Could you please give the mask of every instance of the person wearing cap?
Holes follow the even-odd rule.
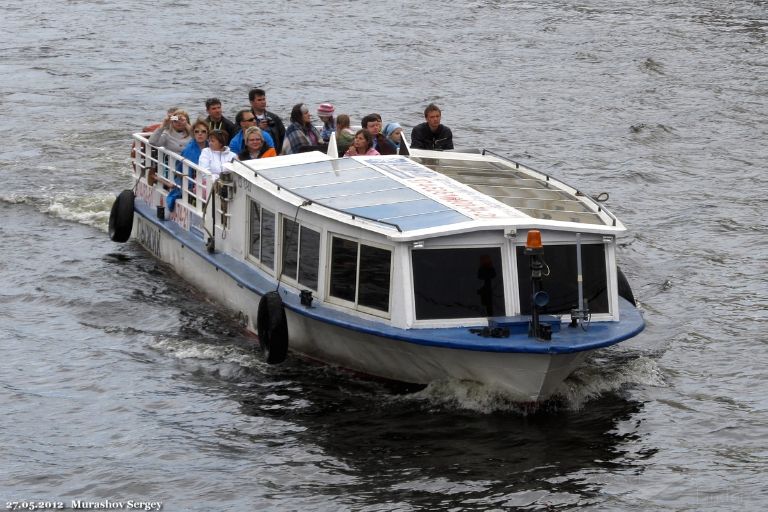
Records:
[[[329,141],[331,134],[335,132],[336,128],[336,123],[334,117],[334,106],[330,103],[323,103],[318,106],[317,113],[318,117],[323,121],[323,128],[320,132],[323,141],[327,143]]]
[[[426,121],[414,127],[412,131],[410,147],[415,149],[438,150],[445,150],[454,149],[451,130],[446,126],[441,124],[441,109],[436,105],[432,103],[425,108],[424,114]]]
[[[384,132],[385,137],[399,149],[403,130],[400,124],[396,122],[392,122],[387,124],[384,128]]]
[[[291,125],[287,128],[281,154],[290,154],[299,153],[305,151],[309,148],[318,146],[322,143],[322,139],[318,130],[311,124],[311,114],[307,106],[303,102],[293,106],[290,117]]]

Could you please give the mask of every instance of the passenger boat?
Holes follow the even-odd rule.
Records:
[[[333,138],[328,152],[318,151],[231,163],[218,178],[163,147],[151,147],[145,133],[136,133],[131,157],[136,186],[119,194],[111,210],[109,234],[118,243],[133,238],[185,279],[244,319],[248,329],[257,334],[267,363],[281,363],[289,352],[367,375],[421,385],[440,380],[476,381],[498,389],[515,401],[539,401],[551,396],[590,353],[638,335],[645,325],[628,284],[616,262],[616,238],[626,227],[597,200],[545,174],[486,150],[440,152],[410,149],[404,140],[399,155],[338,158]],[[170,212],[169,192],[179,196]]]

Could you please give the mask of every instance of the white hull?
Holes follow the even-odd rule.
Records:
[[[347,369],[378,377],[409,383],[423,384],[446,379],[476,381],[500,389],[516,401],[535,401],[548,397],[565,378],[576,369],[589,351],[561,354],[540,354],[465,350],[423,345],[365,333],[316,320],[286,309],[289,335],[289,348],[294,353]],[[200,289],[217,302],[248,319],[247,328],[256,333],[255,318],[261,296],[242,286],[226,273],[216,267],[152,222],[137,214],[133,230],[142,245],[159,259],[171,265],[180,276]]]

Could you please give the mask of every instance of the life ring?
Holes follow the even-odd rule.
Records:
[[[265,361],[269,364],[277,364],[282,362],[286,359],[288,346],[288,327],[283,302],[276,290],[264,294],[259,303],[257,314],[257,332]]]
[[[634,306],[636,306],[636,301],[631,288],[627,279],[620,268],[621,267],[617,267],[617,278],[618,292],[619,296],[625,299],[630,302]]]
[[[109,224],[109,236],[112,241],[123,243],[129,239],[132,229],[134,213],[134,194],[132,190],[126,189],[119,194],[114,202],[110,213]]]

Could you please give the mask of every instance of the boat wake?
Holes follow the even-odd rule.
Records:
[[[578,411],[607,395],[640,386],[663,387],[666,383],[659,366],[653,356],[623,353],[609,356],[595,357],[587,362],[564,381],[550,399],[542,402],[521,402],[504,390],[493,386],[472,381],[446,380],[435,381],[416,392],[395,392],[382,385],[368,390],[379,399],[394,402],[415,402],[433,412],[466,411],[479,414],[509,413],[519,415],[563,411]],[[225,381],[251,381],[256,374],[264,377],[271,367],[262,361],[261,354],[248,344],[226,343],[204,343],[199,340],[170,337],[159,337],[149,343],[150,348],[194,367],[193,372],[202,372],[211,377]],[[329,378],[338,385],[337,374],[327,366],[321,371],[313,370],[314,365],[297,361],[300,367],[295,374],[287,368],[282,369],[300,380],[298,376],[310,374],[318,379]],[[348,379],[350,387],[362,385],[367,379]]]
[[[111,205],[114,200],[114,195],[109,193],[101,193],[87,196],[62,194],[49,195],[43,194],[39,196],[13,194],[9,195],[0,195],[0,202],[28,205],[34,208],[39,212],[53,217],[94,227],[106,232],[108,223]]]
[[[199,370],[227,381],[244,379],[255,370],[267,366],[261,360],[259,353],[247,347],[229,343],[215,344],[202,343],[198,340],[184,339],[168,337],[159,337],[149,343],[150,348],[188,364],[195,364]]]
[[[635,386],[666,386],[657,361],[647,356],[628,358],[624,357],[612,361],[607,358],[586,363],[562,383],[551,398],[542,402],[519,402],[503,390],[491,386],[469,381],[444,380],[431,383],[424,390],[397,398],[428,403],[429,408],[465,410],[483,414],[489,414],[501,412],[527,415],[536,412],[554,411],[565,409],[574,411],[581,410],[589,403],[611,393]]]

